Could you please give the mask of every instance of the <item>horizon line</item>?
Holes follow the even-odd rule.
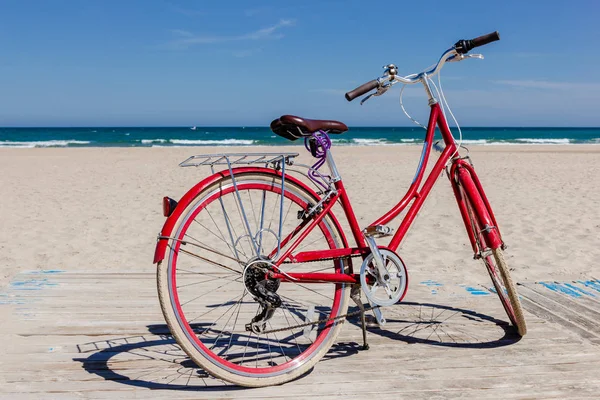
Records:
[[[40,126],[0,126],[0,129],[89,129],[93,128],[108,129],[123,128],[127,129],[132,128],[186,128],[192,130],[189,125],[108,125],[104,126],[100,125],[61,126],[57,125]],[[508,129],[529,129],[533,128],[538,129],[600,129],[600,126],[580,126],[576,125],[570,126],[537,126],[533,125],[527,126],[503,126],[481,125],[477,126],[461,126],[461,129],[497,129],[501,128]],[[248,128],[264,128],[270,130],[270,126],[252,125],[205,125],[203,126],[191,126],[198,129],[205,128],[239,128],[243,129]],[[353,128],[422,128],[417,126],[411,125],[348,125],[350,130]],[[450,129],[456,129],[456,126],[451,126]]]

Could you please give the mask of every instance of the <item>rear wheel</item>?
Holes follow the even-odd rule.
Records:
[[[475,238],[479,254],[488,272],[493,283],[495,292],[497,293],[504,308],[511,322],[517,329],[519,335],[524,336],[527,332],[526,324],[516,287],[511,277],[501,248],[492,249],[487,243],[483,229],[472,204],[472,199],[469,199],[462,187],[460,187],[460,193],[465,201],[471,230]]]
[[[302,224],[301,214],[318,201],[309,191],[287,179],[282,194],[281,177],[272,174],[248,173],[235,176],[235,181],[226,177],[204,189],[182,213],[173,230],[166,259],[158,265],[158,290],[163,313],[173,335],[184,351],[200,366],[214,376],[242,386],[264,386],[284,383],[305,373],[329,350],[341,328],[343,320],[331,320],[347,312],[350,285],[327,283],[303,284],[284,282],[266,277],[277,254],[279,238],[284,237]],[[335,221],[328,215],[300,244],[297,251],[319,250],[345,247]],[[280,272],[345,272],[344,262],[339,259],[301,264],[281,264]]]

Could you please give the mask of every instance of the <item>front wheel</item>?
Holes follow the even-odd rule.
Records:
[[[527,329],[522,308],[517,291],[516,287],[510,275],[509,270],[504,258],[503,251],[499,248],[492,250],[494,261],[496,262],[495,267],[488,265],[490,260],[484,260],[493,282],[496,290],[511,321],[517,328],[519,336],[523,336],[527,333]],[[503,286],[498,278],[498,271],[504,285]],[[506,298],[508,295],[508,302]]]
[[[486,230],[482,226],[483,224],[479,221],[490,220],[489,216],[479,216],[476,212],[472,202],[477,201],[483,204],[480,197],[476,199],[469,198],[465,191],[464,186],[465,182],[468,186],[473,181],[462,181],[459,191],[460,195],[464,201],[468,218],[469,227],[475,239],[477,250],[477,256],[481,258],[489,274],[497,294],[511,322],[517,329],[519,335],[524,336],[527,332],[526,324],[516,287],[510,275],[501,247],[491,248],[486,239]],[[476,190],[470,191],[472,197],[480,196]],[[480,212],[488,212],[484,210]]]
[[[226,176],[205,188],[184,210],[171,233],[166,258],[158,265],[158,290],[162,310],[170,330],[180,346],[198,365],[213,376],[243,386],[257,387],[284,383],[304,374],[329,350],[340,330],[348,305],[349,285],[329,283],[300,284],[282,281],[267,277],[279,248],[282,253],[286,245],[279,240],[305,224],[302,214],[319,201],[315,194],[300,183],[287,178],[282,186],[281,174],[265,172],[251,172]],[[345,247],[338,225],[331,215],[327,215],[308,235],[298,247],[299,251],[332,249]],[[278,271],[345,273],[345,263],[340,259],[299,264],[281,264]]]

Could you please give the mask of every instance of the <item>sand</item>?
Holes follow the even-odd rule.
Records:
[[[161,209],[161,199],[165,194],[178,199],[195,183],[209,174],[209,168],[179,168],[178,163],[190,155],[212,152],[250,152],[297,151],[301,153],[300,162],[311,163],[312,159],[300,145],[291,147],[246,148],[131,148],[29,149],[0,149],[2,199],[0,203],[0,286],[7,286],[16,273],[36,270],[91,271],[154,271],[152,261],[156,236],[164,221]],[[471,148],[472,159],[493,207],[508,248],[507,259],[517,282],[600,277],[597,261],[600,257],[600,146],[571,146],[480,146]],[[485,278],[484,268],[473,260],[468,239],[447,179],[443,177],[438,182],[419,217],[399,251],[410,272],[422,277],[445,275],[445,279],[458,283]],[[361,225],[366,226],[386,211],[402,197],[414,174],[420,151],[416,146],[335,147],[334,154]]]

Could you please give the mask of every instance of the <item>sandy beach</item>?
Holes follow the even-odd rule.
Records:
[[[0,149],[3,195],[0,210],[3,229],[0,233],[0,278],[4,287],[17,272],[37,270],[153,271],[152,259],[155,239],[164,221],[161,211],[161,199],[165,194],[178,199],[196,182],[209,174],[209,168],[179,168],[178,163],[193,154],[234,151],[299,151],[299,162],[310,164],[311,156],[297,145],[293,147],[213,148],[156,148]],[[508,261],[518,281],[598,277],[598,233],[600,229],[600,146],[475,146],[470,149],[473,161],[489,197],[508,246]],[[399,252],[407,264],[409,271],[423,275],[443,273],[459,281],[468,280],[472,274],[484,276],[485,272],[478,263],[472,262],[468,241],[448,182],[444,176],[436,186]],[[404,193],[414,173],[420,150],[417,146],[334,147],[334,153],[360,223],[366,226],[396,203]]]
[[[514,336],[497,296],[475,291],[491,283],[482,264],[474,259],[448,180],[442,175],[399,252],[409,270],[409,292],[402,303],[385,309],[387,327],[368,331],[370,351],[358,351],[361,335],[358,322],[349,318],[330,353],[307,376],[282,386],[238,391],[198,369],[176,345],[166,327],[156,293],[155,267],[152,262],[156,237],[163,223],[161,201],[164,194],[179,199],[192,185],[209,174],[209,168],[180,168],[177,164],[191,155],[212,152],[255,152],[292,151],[301,153],[297,163],[311,164],[312,158],[300,147],[222,148],[130,148],[0,149],[0,164],[2,186],[0,252],[0,350],[5,368],[0,368],[0,398],[20,399],[47,398],[252,398],[365,398],[375,392],[388,395],[381,398],[567,398],[596,398],[598,387],[598,286],[590,280],[598,277],[598,232],[600,228],[600,146],[473,146],[470,153],[494,210],[508,248],[506,255],[524,305],[529,332],[523,339]],[[413,177],[420,151],[418,146],[334,147],[334,154],[362,227],[371,223],[400,199]],[[562,292],[543,287],[549,281],[559,281]]]

